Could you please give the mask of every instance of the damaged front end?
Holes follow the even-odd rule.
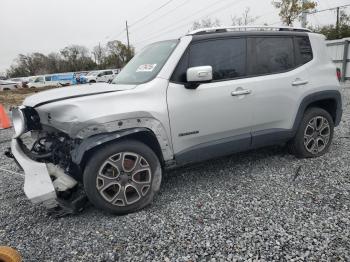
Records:
[[[43,126],[40,122],[40,117],[34,108],[24,106],[13,109],[12,113],[13,123],[15,134],[11,143],[11,153],[17,162],[23,170],[25,174],[24,191],[27,197],[35,204],[42,204],[56,215],[63,215],[80,211],[86,201],[85,195],[80,187],[78,182],[81,178],[79,167],[71,161],[71,152],[80,141],[72,139],[66,134],[51,127]]]

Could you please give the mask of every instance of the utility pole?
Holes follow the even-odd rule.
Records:
[[[338,7],[336,8],[337,12],[337,16],[336,27],[336,31],[337,37],[339,40],[339,26],[340,20],[339,22],[340,16],[340,7]]]
[[[126,27],[127,39],[127,43],[128,51],[130,51],[130,47],[129,36],[128,23],[126,20]]]
[[[307,22],[307,12],[304,8],[306,3],[306,0],[303,0],[302,3],[302,7],[303,9],[301,19],[301,26],[302,28],[306,28]]]

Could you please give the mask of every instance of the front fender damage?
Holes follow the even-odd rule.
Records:
[[[126,119],[104,123],[98,124],[94,124],[82,129],[78,132],[76,136],[84,141],[85,139],[92,138],[96,135],[102,134],[104,136],[102,142],[103,140],[110,141],[132,133],[144,131],[151,131],[155,136],[158,142],[161,149],[164,161],[168,161],[173,159],[173,153],[170,141],[162,124],[157,120],[153,118],[144,117],[138,118]],[[86,145],[86,149],[90,146]],[[97,141],[91,143],[98,143]],[[79,162],[77,157],[77,163]]]

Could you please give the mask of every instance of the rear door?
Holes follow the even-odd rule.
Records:
[[[223,38],[196,42],[192,43],[178,65],[172,77],[168,88],[167,99],[174,152],[178,162],[192,162],[247,149],[250,145],[251,139],[252,112],[251,107],[251,99],[249,95],[235,95],[235,92],[242,90],[242,86],[248,79],[244,79],[246,72],[246,38]],[[213,80],[209,83],[203,83],[195,90],[185,88],[187,68],[208,65],[213,67]]]
[[[284,140],[290,136],[296,113],[299,107],[299,99],[305,91],[308,85],[308,76],[307,71],[303,65],[300,65],[296,50],[297,46],[296,38],[292,35],[288,36],[264,36],[248,37],[248,75],[251,81],[244,87],[252,91],[253,120],[254,124],[252,128],[252,145],[256,147],[275,143],[279,140]]]

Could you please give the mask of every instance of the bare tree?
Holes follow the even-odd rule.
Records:
[[[130,48],[129,48],[124,44],[121,41],[115,40],[107,43],[106,48],[106,52],[107,54],[105,59],[104,60],[104,67],[122,68],[134,55],[135,52],[134,47],[130,46]]]
[[[89,55],[89,51],[85,46],[75,45],[70,45],[61,50],[60,52],[66,64],[66,68],[70,71],[74,71],[85,70],[93,69],[95,66],[95,64]]]
[[[245,26],[253,24],[259,17],[250,15],[250,11],[251,11],[249,7],[246,7],[243,13],[239,17],[235,16],[231,16],[232,25],[235,26]]]
[[[98,66],[101,66],[103,63],[106,56],[106,51],[104,47],[103,48],[100,44],[96,46],[95,46],[92,51],[92,54],[94,58],[95,62]]]
[[[195,21],[192,26],[192,30],[195,30],[203,28],[207,28],[220,26],[220,24],[221,24],[219,19],[215,18],[215,20],[213,20],[210,18],[206,18],[199,21]]]

